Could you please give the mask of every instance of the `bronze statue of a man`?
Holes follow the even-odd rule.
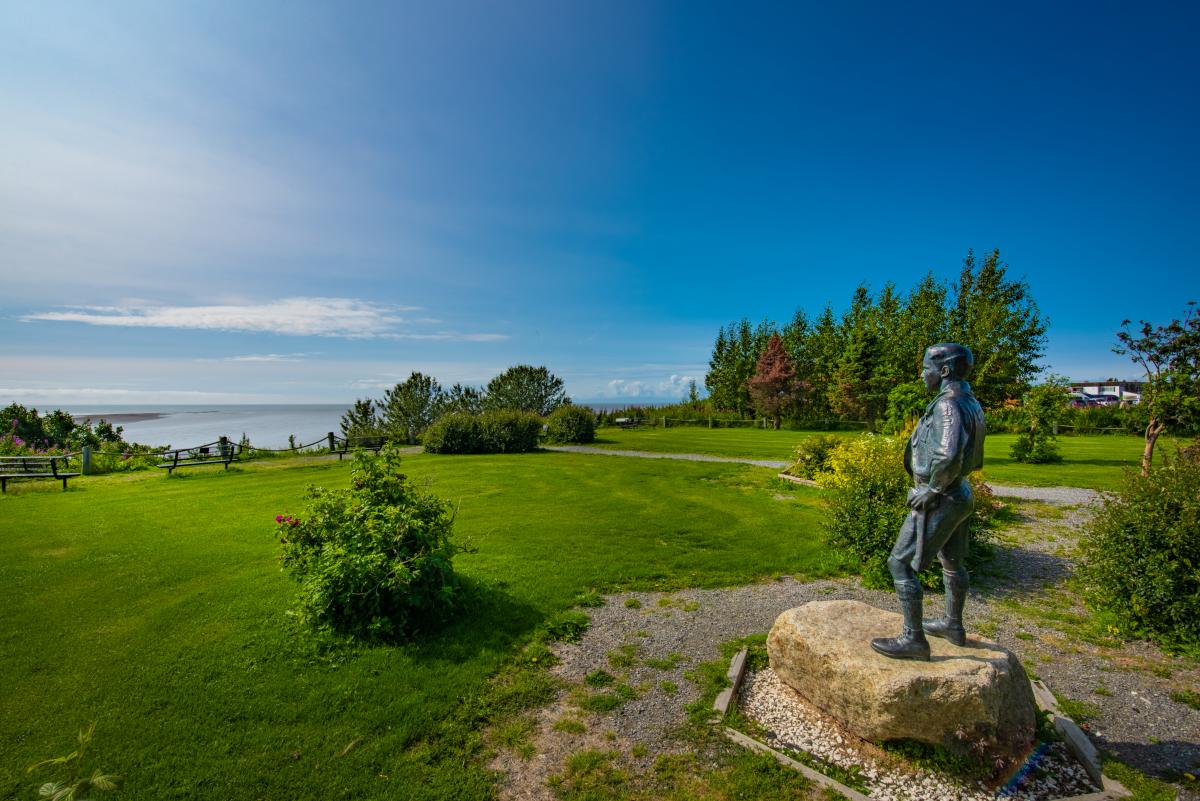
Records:
[[[930,649],[926,634],[942,637],[960,646],[966,644],[962,615],[969,580],[965,562],[968,545],[968,523],[975,504],[967,476],[982,467],[985,430],[983,411],[965,379],[974,365],[971,350],[957,343],[939,343],[928,348],[924,355],[922,377],[929,391],[940,390],[926,409],[911,436],[905,454],[905,466],[915,483],[908,495],[909,514],[901,528],[888,562],[904,618],[903,631],[899,637],[872,639],[873,650],[891,658],[929,660]],[[945,617],[923,622],[922,604],[923,592],[916,574],[929,566],[935,553],[941,562],[945,581]]]

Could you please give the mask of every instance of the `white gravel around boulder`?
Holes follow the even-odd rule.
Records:
[[[1018,801],[1045,801],[1097,791],[1086,774],[1061,744],[1054,744],[1044,751],[1034,753],[1010,782],[998,788],[990,788],[980,782],[960,781],[924,770],[902,771],[883,752],[851,736],[808,704],[791,688],[782,682],[770,668],[746,676],[739,706],[743,714],[764,728],[766,743],[778,749],[804,752],[849,770],[856,770],[869,787],[869,797],[881,801],[993,801],[998,798]]]

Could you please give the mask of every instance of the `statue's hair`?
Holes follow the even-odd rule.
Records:
[[[930,346],[926,352],[932,363],[939,368],[947,365],[950,369],[952,378],[959,379],[964,379],[968,376],[974,365],[974,359],[970,349],[963,345],[956,343],[943,342]]]

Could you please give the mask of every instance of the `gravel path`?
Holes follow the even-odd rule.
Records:
[[[560,662],[553,670],[569,684],[556,702],[535,712],[533,757],[524,759],[502,748],[494,765],[508,777],[501,788],[503,799],[553,799],[546,780],[562,770],[567,756],[587,748],[623,751],[622,764],[636,771],[649,771],[657,755],[690,749],[691,745],[679,735],[686,719],[685,707],[699,692],[684,674],[698,663],[719,659],[722,642],[767,631],[780,612],[811,600],[856,599],[890,610],[895,604],[893,593],[863,589],[855,579],[802,582],[785,577],[773,582],[716,590],[689,590],[670,593],[624,593],[607,596],[605,606],[587,610],[593,622],[579,644],[556,646]],[[1016,652],[1030,669],[1061,697],[1076,704],[1099,747],[1152,775],[1169,776],[1200,768],[1200,711],[1170,699],[1172,691],[1200,688],[1200,670],[1194,662],[1169,656],[1147,643],[1091,645],[1077,636],[1085,611],[1063,583],[1069,577],[1079,527],[1090,515],[1100,494],[1071,488],[993,487],[999,497],[1012,499],[1020,520],[1004,532],[991,572],[976,578],[967,607],[967,627]],[[579,699],[605,690],[589,686],[585,679],[596,670],[606,671],[634,697],[609,713],[582,712]],[[674,454],[644,454],[650,458],[680,458]],[[717,457],[695,456],[694,460],[731,461]],[[940,601],[935,595],[926,602],[934,611]],[[609,456],[622,452],[588,449]]]
[[[577,445],[564,445],[558,446],[542,445],[543,450],[611,456],[619,456],[639,458],[710,462],[740,463],[769,468],[781,469],[787,466],[790,462],[774,460],[763,460],[735,457],[725,457],[703,454],[663,453],[632,450],[619,450]]]

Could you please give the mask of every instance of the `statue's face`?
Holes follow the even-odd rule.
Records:
[[[928,391],[934,391],[939,388],[943,377],[941,371],[932,361],[927,353],[923,360],[923,365],[922,378]]]

